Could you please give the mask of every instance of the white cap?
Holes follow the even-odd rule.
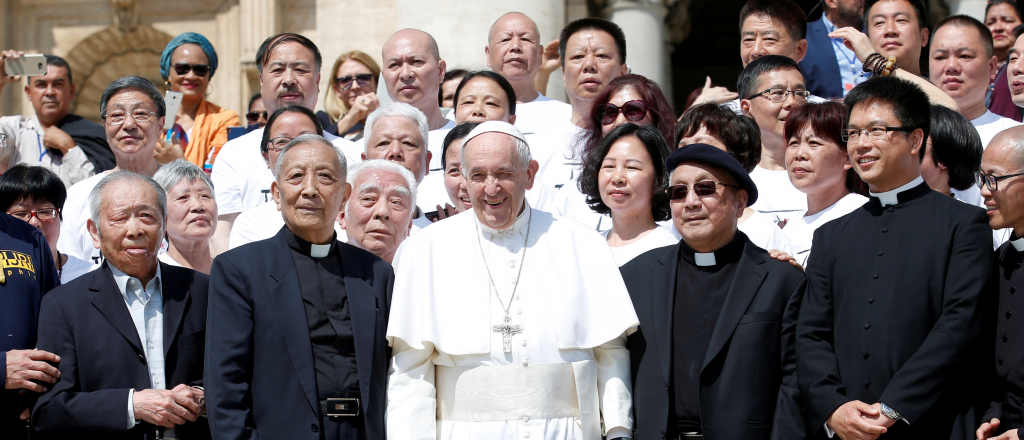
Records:
[[[503,121],[488,121],[481,123],[467,135],[463,144],[464,145],[470,141],[474,137],[483,133],[494,132],[502,133],[519,139],[526,143],[525,137],[522,132],[512,125]]]

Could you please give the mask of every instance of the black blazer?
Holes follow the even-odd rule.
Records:
[[[805,438],[805,428],[800,412],[795,371],[794,333],[799,305],[806,280],[802,272],[789,264],[770,258],[766,252],[747,239],[735,275],[712,334],[700,377],[700,407],[704,438],[709,440],[764,439],[791,440]],[[670,410],[673,311],[676,292],[676,277],[681,243],[650,251],[635,258],[620,269],[640,321],[640,329],[628,337],[632,371],[635,421],[635,439],[640,440],[659,440],[665,437]]]
[[[32,414],[32,427],[46,438],[117,439],[153,439],[156,426],[143,422],[127,430],[127,405],[129,389],[142,390],[152,388],[142,343],[122,295],[106,262],[101,267],[51,291],[43,299],[39,318],[38,348],[60,355],[59,369],[62,378],[37,401]],[[170,389],[179,384],[202,385],[207,304],[208,276],[191,270],[160,263],[163,301],[164,349],[166,388]],[[184,439],[209,439],[210,435],[206,420],[201,419],[175,428],[177,436]]]
[[[839,64],[837,60],[832,41],[828,36],[828,31],[822,18],[811,22],[807,23],[807,49],[804,59],[799,63],[807,85],[807,90],[817,96],[828,98],[843,98],[843,87]]]
[[[215,259],[211,274],[206,374],[206,400],[213,437],[219,440],[254,439],[319,439],[322,428],[309,330],[293,259],[283,229],[274,237],[245,245],[222,254]],[[384,417],[388,363],[391,354],[385,337],[394,277],[392,266],[369,252],[339,242],[345,286],[350,306],[364,421],[367,440],[384,440]]]

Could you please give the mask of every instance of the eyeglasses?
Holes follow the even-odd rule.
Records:
[[[337,78],[334,80],[338,87],[344,90],[351,88],[353,80],[357,83],[359,87],[368,87],[373,79],[373,74],[358,74],[356,75],[349,75]]]
[[[6,134],[0,133],[0,149],[8,147],[7,146],[7,138]]]
[[[889,131],[911,132],[916,128],[910,127],[899,127],[877,126],[873,126],[863,129],[845,129],[841,130],[841,137],[844,142],[857,142],[862,132],[866,132],[869,140],[885,140],[886,136]]]
[[[153,111],[145,109],[134,109],[130,113],[119,110],[116,110],[102,117],[109,126],[118,126],[123,124],[129,116],[138,124],[147,124],[158,114]]]
[[[739,186],[735,185],[727,184],[710,180],[695,182],[692,186],[693,192],[699,197],[707,197],[716,193],[717,186],[740,188]],[[667,190],[670,200],[682,200],[686,198],[690,187],[684,184],[670,186]]]
[[[268,115],[266,111],[253,111],[246,113],[247,122],[254,123],[262,117],[263,119],[267,119]]]
[[[185,75],[191,70],[198,76],[202,77],[207,75],[210,70],[210,66],[206,64],[196,64],[192,65],[185,63],[177,63],[173,65],[175,72],[179,75]]]
[[[984,185],[988,187],[989,191],[998,191],[998,182],[1002,180],[1024,175],[1024,173],[1020,173],[998,176],[991,174],[985,174],[978,171],[975,176],[976,178],[976,184],[980,189]]]
[[[269,140],[267,148],[271,151],[278,152],[280,151],[291,142],[295,138],[284,136],[279,136]]]
[[[32,217],[36,217],[41,221],[50,221],[57,217],[59,213],[59,210],[55,208],[48,208],[32,211],[19,211],[10,213],[11,216],[27,222],[31,220]]]
[[[621,112],[625,116],[627,120],[634,122],[644,119],[649,108],[643,100],[633,100],[625,103],[620,107],[610,103],[603,104],[599,107],[598,114],[602,125],[608,125],[613,123]]]
[[[796,102],[806,102],[807,98],[810,94],[810,92],[805,90],[789,90],[782,88],[768,88],[752,96],[747,99],[753,99],[760,96],[765,98],[774,103],[783,103],[791,94]]]

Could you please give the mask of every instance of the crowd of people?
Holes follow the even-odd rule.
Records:
[[[709,439],[1016,439],[1024,424],[1024,327],[1016,286],[1024,286],[1024,43],[1021,11],[1014,0],[990,0],[984,21],[958,14],[930,26],[922,0],[822,0],[822,17],[812,22],[793,0],[748,0],[739,14],[741,71],[733,91],[709,81],[679,110],[655,82],[628,69],[625,34],[615,23],[594,17],[572,21],[547,43],[530,17],[514,11],[501,16],[486,34],[486,70],[448,69],[435,39],[419,29],[400,29],[380,47],[382,64],[358,49],[342,54],[328,71],[322,111],[316,111],[324,62],[314,41],[295,32],[268,36],[255,55],[261,90],[250,100],[243,119],[205,99],[219,59],[208,39],[197,33],[180,34],[166,46],[159,66],[168,89],[183,94],[174,115],[153,83],[136,75],[115,79],[101,95],[99,125],[69,112],[75,89],[70,65],[48,54],[45,75],[28,77],[25,89],[36,115],[0,117],[0,358],[7,367],[0,403],[0,438],[169,439]],[[561,67],[568,103],[543,96],[549,74]],[[0,68],[23,52],[0,51]],[[0,76],[0,91],[23,78]]]

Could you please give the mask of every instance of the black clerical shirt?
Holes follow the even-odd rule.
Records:
[[[996,382],[993,388],[993,402],[983,416],[983,422],[996,417],[1001,421],[998,434],[1010,429],[1024,429],[1024,343],[1024,325],[1020,321],[1024,316],[1024,271],[1021,266],[1024,261],[1024,252],[1016,250],[1015,245],[1023,247],[1021,238],[1014,234],[996,252],[998,259],[998,312],[995,318],[995,337],[994,354],[991,361],[995,366]]]
[[[699,265],[695,258],[695,251],[682,242],[677,273],[672,332],[673,344],[672,366],[673,416],[676,420],[675,426],[679,433],[692,432],[701,432],[699,396],[700,374],[710,340],[729,289],[735,276],[737,264],[742,254],[745,240],[737,233],[733,241],[714,252],[714,265]]]
[[[358,391],[358,375],[349,304],[341,269],[342,263],[336,240],[332,239],[327,256],[320,258],[310,257],[312,244],[296,236],[286,229],[286,235],[298,277],[312,345],[318,392],[321,398],[331,397],[342,393],[347,395]]]

